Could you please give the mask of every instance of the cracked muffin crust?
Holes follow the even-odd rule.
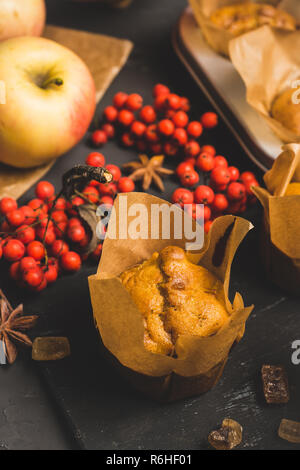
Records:
[[[183,249],[175,246],[165,247],[160,253],[154,253],[150,259],[126,271],[120,275],[120,280],[128,291],[143,316],[145,329],[144,340],[145,348],[154,353],[172,355],[177,338],[181,335],[189,335],[205,337],[216,333],[228,319],[228,314],[225,307],[223,295],[223,285],[215,276],[202,266],[195,265],[188,260]]]
[[[252,30],[259,28],[260,26],[267,25],[286,30],[296,30],[296,21],[291,15],[269,4],[259,4],[250,2],[247,3],[231,5],[223,7],[215,11],[211,16],[211,21],[217,26],[228,31],[234,36],[238,36]]]

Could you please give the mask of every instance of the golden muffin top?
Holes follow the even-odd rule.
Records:
[[[146,349],[152,352],[168,355],[172,355],[175,343],[179,335],[208,336],[217,332],[227,320],[228,316],[223,299],[223,285],[213,274],[203,267],[189,262],[183,249],[173,246],[165,247],[160,253],[154,253],[150,259],[122,273],[120,277],[121,281],[132,297],[144,318],[145,333],[144,342]]]
[[[292,98],[296,90],[292,88],[289,88],[279,95],[273,102],[271,109],[271,113],[272,117],[281,123],[285,127],[293,132],[298,136],[300,136],[300,104],[293,103]]]
[[[221,28],[225,29],[235,36],[238,36],[247,32],[258,28],[263,25],[267,25],[278,28],[288,30],[296,30],[296,21],[291,15],[269,4],[259,4],[250,2],[247,3],[231,5],[220,8],[213,13],[210,18],[213,23]]]

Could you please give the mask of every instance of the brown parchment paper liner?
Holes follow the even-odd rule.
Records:
[[[89,68],[95,81],[97,102],[99,101],[113,80],[126,62],[133,46],[131,42],[127,40],[123,40],[103,35],[53,26],[46,26],[44,33],[44,37],[55,41],[67,47],[80,56]],[[37,181],[45,175],[56,161],[54,161],[37,168],[31,169],[18,169],[0,164],[0,197],[8,196],[18,198]]]
[[[247,101],[262,117],[283,142],[287,143],[294,142],[300,142],[300,137],[284,126],[278,121],[271,116],[271,109],[274,99],[287,89],[292,87],[293,82],[300,78],[300,58],[299,54],[300,46],[300,30],[293,32],[285,32],[272,29],[266,25],[254,31],[245,34],[230,42],[230,56],[234,66],[241,76],[246,86],[246,95]]]
[[[267,189],[257,187],[253,187],[253,191],[260,201],[264,209],[264,217],[262,235],[262,257],[267,271],[272,281],[284,289],[298,295],[300,294],[300,240],[299,236],[300,232],[300,195],[290,196],[284,196],[288,184],[292,182],[300,182],[300,144],[290,144],[283,146],[283,151],[275,161],[272,168],[265,174],[264,179]]]
[[[241,295],[237,293],[232,305],[228,298],[228,290],[231,264],[238,246],[252,226],[247,220],[231,216],[217,218],[213,225],[204,248],[199,252],[191,252],[190,258],[213,272],[224,284],[224,296],[230,316],[227,323],[214,336],[203,338],[188,336],[181,336],[175,345],[177,358],[154,354],[144,348],[144,328],[142,316],[131,297],[118,278],[123,271],[149,258],[155,251],[159,251],[166,246],[175,245],[185,248],[186,239],[162,239],[161,231],[157,240],[109,239],[110,232],[115,226],[109,222],[107,236],[104,242],[102,255],[97,274],[89,278],[90,291],[95,321],[105,347],[111,352],[126,369],[126,375],[130,377],[136,387],[159,399],[171,400],[201,393],[210,389],[220,377],[232,345],[243,336],[245,323],[253,307],[245,308]],[[146,206],[150,215],[151,204],[171,204],[159,198],[143,193],[129,193],[127,197],[128,214],[132,205],[138,203]],[[118,221],[121,195],[115,201],[117,233],[119,228]],[[143,221],[151,234],[150,216]]]
[[[217,52],[225,56],[229,56],[229,41],[235,37],[229,32],[219,27],[212,22],[210,18],[214,11],[225,6],[244,3],[249,3],[249,0],[188,0],[193,10],[194,15],[208,44]],[[276,6],[280,6],[280,0],[252,0],[257,3],[267,3]]]

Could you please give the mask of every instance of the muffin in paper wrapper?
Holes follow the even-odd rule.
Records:
[[[300,79],[300,30],[293,32],[286,32],[275,30],[267,26],[264,26],[256,30],[243,35],[235,39],[230,42],[230,56],[234,66],[241,76],[246,86],[246,97],[247,101],[262,117],[281,140],[285,143],[296,142],[300,142],[300,136],[272,117],[271,109],[275,99],[288,89],[295,89],[295,96],[299,99],[299,83],[296,82]]]
[[[230,216],[220,217],[215,221],[202,249],[197,251],[189,251],[188,256],[191,261],[202,265],[213,273],[222,281],[224,288],[224,300],[229,319],[217,333],[209,337],[202,337],[182,335],[177,340],[175,347],[176,354],[172,357],[150,352],[144,347],[144,330],[143,317],[128,292],[119,279],[119,275],[129,268],[150,258],[155,251],[160,251],[167,246],[174,245],[185,248],[188,241],[184,236],[179,239],[172,236],[166,239],[160,227],[158,236],[154,239],[132,239],[119,236],[119,229],[124,229],[124,217],[119,221],[120,204],[121,198],[127,197],[127,214],[131,215],[133,204],[144,204],[149,215],[153,204],[172,206],[169,202],[144,193],[132,193],[125,195],[119,195],[115,201],[116,219],[110,219],[97,274],[89,277],[89,284],[95,322],[105,347],[118,361],[118,367],[135,388],[160,401],[170,401],[200,394],[209,390],[216,384],[222,373],[232,346],[244,335],[245,323],[254,306],[245,307],[241,295],[237,293],[232,305],[228,298],[228,290],[231,264],[239,244],[252,227],[251,223],[241,218]],[[151,217],[143,217],[142,225],[151,233]],[[183,217],[190,217],[177,206],[172,207]],[[117,225],[117,238],[110,237]],[[200,225],[192,221],[195,230],[201,230]]]
[[[299,295],[300,293],[300,241],[299,237],[300,231],[300,195],[295,195],[285,196],[286,190],[289,184],[293,182],[300,182],[300,144],[290,144],[283,146],[283,151],[275,161],[272,168],[265,174],[264,179],[267,189],[253,186],[252,190],[260,201],[264,209],[264,217],[262,235],[261,239],[262,243],[262,257],[267,271],[271,280],[286,291]]]
[[[211,21],[211,15],[217,10],[226,6],[231,6],[236,4],[249,3],[249,0],[188,0],[193,10],[194,15],[208,44],[218,53],[229,57],[229,42],[236,37],[231,32],[219,27]],[[269,4],[273,6],[281,6],[281,0],[268,0],[262,1],[258,0],[254,3],[262,3]]]

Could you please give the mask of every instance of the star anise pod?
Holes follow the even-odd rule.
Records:
[[[132,171],[130,178],[134,181],[142,180],[142,186],[144,191],[148,190],[152,182],[162,191],[165,189],[163,184],[162,177],[173,174],[174,170],[170,170],[163,167],[164,155],[153,156],[150,160],[145,154],[139,154],[139,161],[134,161],[124,164],[122,168]]]
[[[23,315],[23,304],[19,305],[17,308],[13,309],[3,292],[0,289],[0,342],[3,341],[5,348],[5,353],[9,364],[12,364],[15,360],[17,356],[17,349],[15,343],[15,341],[27,346],[32,346],[32,343],[29,337],[21,332],[33,327],[38,317],[35,315],[29,316]]]

